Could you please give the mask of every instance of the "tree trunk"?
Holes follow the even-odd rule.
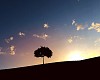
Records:
[[[43,57],[43,65],[44,63],[44,55]]]

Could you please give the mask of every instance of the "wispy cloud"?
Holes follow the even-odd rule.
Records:
[[[85,29],[83,28],[85,27],[81,24],[78,24],[75,20],[72,20],[72,25],[74,25],[75,26],[77,31]]]
[[[75,36],[72,38],[82,40],[85,39],[79,36]]]
[[[74,36],[72,37],[71,37],[67,39],[68,43],[71,43],[77,40],[83,40],[84,38],[78,36]]]
[[[15,46],[11,45],[10,48],[10,53],[11,55],[15,55]]]
[[[94,42],[94,46],[96,46],[100,45],[100,38],[96,39]]]
[[[25,36],[25,33],[21,32],[20,32],[17,34],[21,37]]]
[[[67,38],[68,43],[72,43],[73,42],[73,38],[72,37],[68,39]]]
[[[5,42],[8,43],[10,42],[9,39],[5,39]]]
[[[93,29],[97,31],[98,32],[100,32],[100,23],[95,23],[93,22],[89,28],[88,29],[88,30],[92,30]]]
[[[48,24],[44,24],[43,28],[44,27],[45,28],[49,28]]]
[[[10,36],[7,40],[6,38],[5,41],[6,43],[10,43],[10,41],[11,41],[15,38],[11,36],[11,38]]]
[[[33,34],[34,37],[40,38],[46,40],[48,39],[46,38],[50,37],[46,34],[37,35],[39,34]]]
[[[5,54],[7,53],[2,51],[2,47],[0,47],[0,56],[1,54]]]
[[[0,55],[6,54],[6,52],[0,52]]]

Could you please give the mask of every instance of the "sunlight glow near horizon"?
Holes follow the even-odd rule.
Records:
[[[81,60],[85,59],[85,57],[81,55],[83,54],[79,51],[74,51],[70,53],[68,57],[68,61],[74,61]]]
[[[67,61],[78,61],[87,59],[100,56],[98,53],[87,53],[80,51],[72,51],[74,52],[70,52],[67,57]]]

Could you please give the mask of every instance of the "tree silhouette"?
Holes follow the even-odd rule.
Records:
[[[40,49],[39,47],[38,49],[34,51],[34,56],[37,57],[42,57],[43,59],[43,65],[44,63],[44,58],[45,56],[49,58],[51,58],[53,52],[47,47],[42,47],[42,45]]]

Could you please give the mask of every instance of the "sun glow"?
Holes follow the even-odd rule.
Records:
[[[83,55],[82,56],[82,52],[78,51],[73,51],[75,52],[71,52],[68,57],[69,62],[70,61],[74,61],[81,60],[85,59]]]

